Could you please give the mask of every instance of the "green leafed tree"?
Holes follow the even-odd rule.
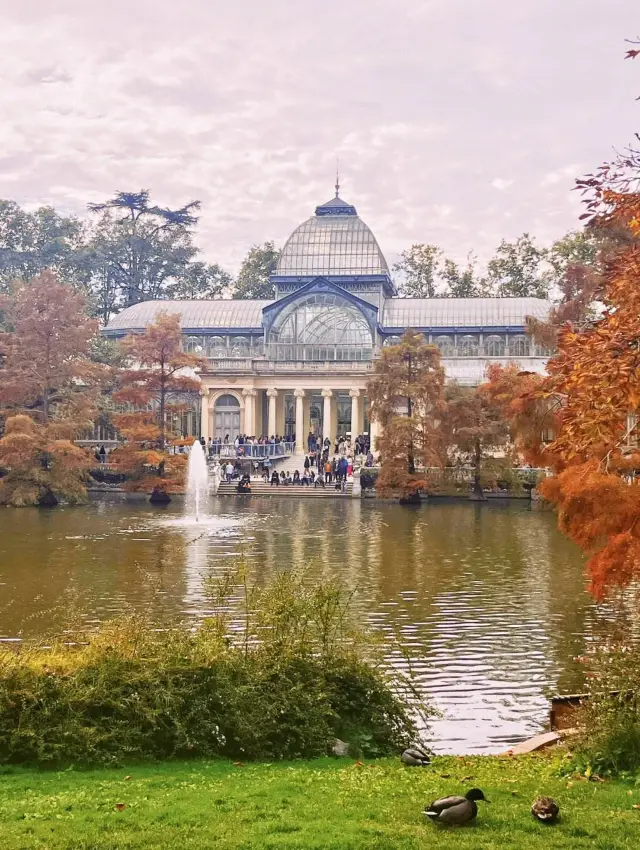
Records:
[[[479,297],[491,295],[491,285],[486,276],[481,275],[477,265],[477,259],[473,253],[468,254],[466,266],[462,267],[449,258],[445,258],[440,274],[445,287],[442,294],[446,297],[463,298]]]
[[[30,280],[45,268],[49,268],[77,288],[84,288],[91,275],[91,260],[85,244],[83,222],[77,218],[62,216],[53,207],[43,206],[29,213],[12,200],[0,200],[0,294],[9,292],[15,280]]]
[[[91,245],[102,274],[102,280],[117,292],[117,303],[113,306],[129,306],[141,301],[168,297],[172,286],[185,274],[197,251],[193,243],[192,232],[198,219],[195,213],[199,210],[200,202],[194,201],[174,210],[151,204],[148,191],[120,192],[106,202],[88,205],[89,211],[102,214],[96,225]]]
[[[271,240],[261,245],[253,246],[243,261],[233,287],[232,297],[242,299],[271,299],[275,297],[275,288],[268,277],[275,272],[280,253]]]
[[[531,297],[548,298],[550,283],[546,261],[548,252],[537,245],[529,234],[524,233],[514,242],[502,241],[488,264],[488,281],[493,292],[500,297]]]
[[[442,251],[436,245],[418,243],[401,253],[401,259],[393,265],[393,270],[400,275],[399,292],[403,297],[424,298],[431,298],[436,296],[436,287],[442,263]]]
[[[168,289],[168,293],[171,298],[195,300],[221,298],[229,292],[232,284],[232,275],[216,264],[210,264],[200,261],[190,262],[184,271]]]

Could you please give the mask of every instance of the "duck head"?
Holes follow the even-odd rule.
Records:
[[[489,804],[489,802],[481,790],[477,788],[473,788],[468,791],[465,795],[466,799],[470,801],[483,801]]]

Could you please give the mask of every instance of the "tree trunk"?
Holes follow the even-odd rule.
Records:
[[[485,501],[486,497],[483,491],[481,480],[481,472],[482,450],[481,444],[479,440],[476,439],[474,451],[474,479],[473,488],[469,498],[474,501]]]
[[[38,500],[38,507],[54,507],[58,505],[58,499],[48,486],[42,493]]]
[[[159,426],[160,430],[159,441],[160,452],[165,450],[165,410],[166,402],[165,398],[166,392],[164,383],[161,383],[160,394],[160,419]]]

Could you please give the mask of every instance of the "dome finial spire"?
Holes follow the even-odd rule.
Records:
[[[336,158],[336,182],[335,187],[336,193],[335,197],[338,198],[339,196],[340,183],[339,182],[339,160],[340,159]]]

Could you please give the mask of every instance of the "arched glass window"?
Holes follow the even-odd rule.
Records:
[[[206,345],[207,356],[214,358],[224,358],[228,356],[227,342],[225,337],[217,336],[211,336],[206,338],[207,346]]]
[[[223,394],[215,401],[214,416],[214,436],[221,441],[227,439],[232,443],[240,431],[240,404],[237,398],[230,394]]]
[[[183,337],[183,347],[185,352],[197,355],[204,355],[205,351],[205,339],[201,336],[194,336],[190,335]]]
[[[438,348],[442,357],[447,357],[454,356],[455,352],[454,340],[449,336],[438,336],[432,341]]]
[[[389,336],[384,339],[383,343],[383,347],[393,346],[399,344],[401,339],[399,336]]]
[[[240,404],[237,398],[230,394],[225,394],[218,397],[215,404],[215,409],[228,408],[239,408]]]
[[[509,353],[514,356],[525,357],[530,355],[530,341],[528,337],[524,335],[518,335],[509,339]]]
[[[269,356],[273,360],[311,361],[334,360],[341,361],[370,360],[373,355],[373,343],[371,331],[366,319],[359,309],[341,296],[328,293],[314,293],[295,303],[278,316],[268,338]]]
[[[457,349],[458,356],[465,357],[469,357],[478,356],[479,352],[479,342],[478,338],[471,335],[464,335],[459,338]]]
[[[485,356],[492,357],[501,357],[505,355],[506,347],[504,338],[496,335],[491,335],[484,338],[484,350]]]
[[[231,339],[230,356],[233,357],[249,357],[251,349],[250,346],[250,339],[243,337],[234,337]]]

